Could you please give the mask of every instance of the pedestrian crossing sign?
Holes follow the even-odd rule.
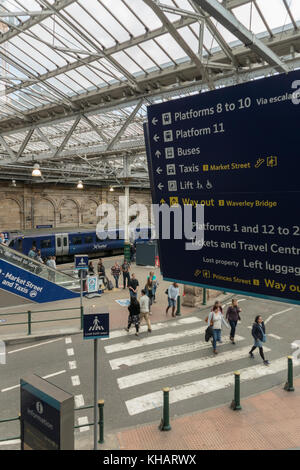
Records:
[[[83,318],[83,339],[90,339],[109,338],[109,313],[93,313],[91,314],[85,314]]]

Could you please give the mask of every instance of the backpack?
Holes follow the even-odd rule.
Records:
[[[108,290],[112,290],[113,288],[113,284],[111,280],[108,280],[107,286]]]

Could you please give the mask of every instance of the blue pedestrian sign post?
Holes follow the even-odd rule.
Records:
[[[91,314],[85,314],[83,318],[84,322],[83,323],[83,339],[87,340],[88,339],[98,339],[105,338],[109,337],[109,313],[95,313]]]
[[[84,269],[82,270],[87,270],[88,268],[89,259],[88,255],[75,255],[75,269],[79,270]]]
[[[94,340],[94,424],[94,450],[97,450],[98,435],[97,416],[98,406],[97,408],[99,389],[99,378],[98,355],[98,339],[105,338],[109,338],[109,312],[107,308],[103,307],[99,309],[94,306],[92,307],[93,313],[85,314],[83,320],[83,339],[88,340]]]
[[[158,241],[161,269],[165,280],[182,282],[188,284],[300,304],[300,226],[298,212],[300,201],[299,179],[300,167],[299,151],[300,145],[299,123],[300,119],[300,71],[288,73],[148,106],[148,122],[144,127],[145,139],[153,203],[159,205],[178,206],[183,214],[186,205],[192,208],[194,215],[198,206],[204,207],[204,221],[201,226],[204,232],[204,241],[198,250],[185,250],[185,237],[166,239],[159,232]]]

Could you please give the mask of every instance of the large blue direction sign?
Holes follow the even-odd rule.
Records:
[[[299,217],[300,195],[300,160],[299,156],[300,140],[299,124],[300,120],[300,71],[289,73],[153,105],[148,107],[148,123],[145,127],[145,135],[153,202],[159,204],[190,206],[204,205],[205,210],[204,231],[205,239],[203,247],[197,251],[187,251],[185,247],[186,239],[163,240],[160,234],[159,247],[161,269],[165,279],[241,293],[300,303],[300,221]]]
[[[100,313],[85,314],[83,318],[83,339],[94,339],[105,338],[109,337],[109,313],[100,312]]]

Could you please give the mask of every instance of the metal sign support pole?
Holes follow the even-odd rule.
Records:
[[[97,417],[98,411],[98,339],[94,339],[94,450],[97,450],[98,432],[97,433],[98,427]]]

